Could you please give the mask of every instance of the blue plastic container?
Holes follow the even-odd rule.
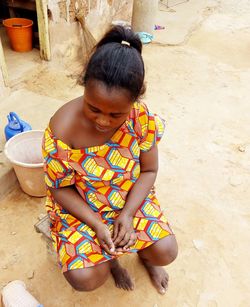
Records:
[[[26,122],[20,119],[18,115],[14,112],[10,112],[8,116],[7,114],[8,123],[5,128],[5,135],[6,141],[17,134],[22,133],[22,132],[32,130],[32,127]]]

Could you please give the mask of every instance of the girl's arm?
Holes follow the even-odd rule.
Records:
[[[158,149],[156,144],[150,151],[146,152],[141,152],[140,157],[140,169],[141,167],[140,175],[138,179],[133,187],[129,193],[126,203],[122,211],[123,214],[132,217],[134,216],[137,210],[143,201],[148,195],[153,186],[156,179],[158,168]]]
[[[74,186],[70,186],[69,187],[65,187],[57,189],[49,188],[49,189],[54,199],[69,213],[80,221],[86,224],[95,231],[100,244],[108,254],[116,254],[114,244],[112,240],[110,232],[107,226],[103,223],[99,214],[94,212],[86,203],[79,194]]]
[[[50,191],[53,197],[56,201],[58,203],[69,213],[80,221],[87,224],[90,227],[94,230],[97,228],[98,224],[102,223],[102,221],[99,216],[98,214],[97,214],[87,205],[74,186],[67,186],[69,187],[58,188],[60,189],[49,188]]]
[[[140,175],[135,184],[129,193],[126,203],[114,225],[113,238],[114,242],[116,246],[124,246],[125,249],[133,244],[135,240],[135,237],[131,238],[133,231],[133,218],[136,212],[143,201],[148,195],[154,184],[157,175],[158,167],[158,149],[156,144],[150,151],[146,152],[141,152],[140,157],[140,164],[141,170]]]

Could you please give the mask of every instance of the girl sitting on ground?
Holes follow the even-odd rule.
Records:
[[[158,155],[157,144],[164,133],[164,121],[158,116],[150,112],[145,104],[137,101],[144,91],[144,63],[141,55],[142,49],[141,41],[132,30],[115,25],[98,43],[87,65],[83,78],[85,89],[83,96],[77,98],[61,107],[51,119],[44,136],[43,151],[45,162],[45,175],[47,187],[47,196],[46,207],[51,219],[51,234],[64,276],[74,289],[81,291],[91,291],[101,286],[106,280],[111,272],[117,287],[129,290],[133,289],[134,285],[126,269],[122,268],[118,261],[120,255],[137,253],[158,292],[164,295],[168,284],[168,275],[162,267],[172,262],[177,257],[177,245],[175,237],[160,207],[153,188],[158,168]]]

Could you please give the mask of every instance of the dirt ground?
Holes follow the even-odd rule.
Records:
[[[165,297],[157,294],[136,256],[124,256],[121,260],[134,278],[136,286],[134,291],[128,292],[116,289],[111,277],[104,286],[92,293],[77,293],[68,286],[57,266],[53,255],[48,252],[45,241],[34,230],[33,226],[40,215],[44,213],[44,199],[32,198],[26,195],[18,188],[10,195],[0,202],[0,230],[1,236],[0,287],[14,279],[23,279],[32,293],[45,307],[98,306],[109,307],[119,306],[168,307],[248,307],[250,303],[250,273],[248,268],[250,256],[250,212],[249,208],[250,190],[250,113],[249,94],[250,72],[250,1],[221,0],[215,3],[214,8],[206,11],[201,21],[180,46],[166,46],[155,43],[145,46],[144,55],[147,72],[147,93],[144,99],[152,110],[166,118],[167,122],[167,131],[159,146],[160,150],[160,168],[157,181],[158,197],[176,234],[179,245],[179,255],[177,260],[167,268],[170,278],[169,289]],[[71,87],[70,92],[63,96],[61,83],[53,85],[53,93],[49,94],[45,76],[26,83],[29,90],[61,100],[80,92],[80,88]]]

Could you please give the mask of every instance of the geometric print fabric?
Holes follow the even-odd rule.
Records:
[[[139,160],[140,152],[146,152],[159,142],[164,132],[164,121],[156,115],[149,112],[145,104],[135,102],[128,118],[123,125],[119,128],[108,142],[102,145],[81,149],[73,149],[55,137],[49,127],[45,131],[43,143],[43,150],[45,177],[45,181],[48,187],[57,188],[74,185],[85,202],[101,217],[103,222],[112,230],[114,221],[117,217],[125,204],[127,195],[140,175],[140,164]],[[58,254],[59,263],[64,271],[88,267],[110,260],[114,257],[107,254],[100,246],[94,231],[71,215],[56,202],[47,189],[46,207],[51,219],[51,233],[55,248]],[[166,219],[162,213],[153,189],[136,212],[133,222],[138,237],[135,245],[131,247],[128,253],[136,252],[149,246],[160,239],[172,233]]]

